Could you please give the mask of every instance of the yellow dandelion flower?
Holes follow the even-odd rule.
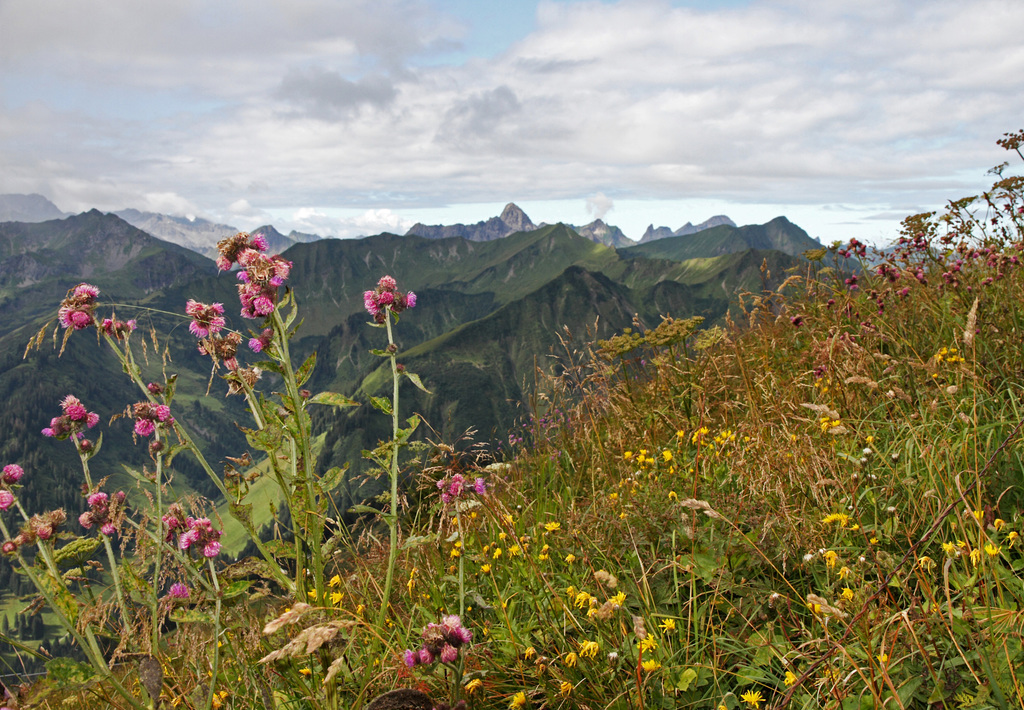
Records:
[[[849,522],[849,516],[844,513],[832,513],[824,517],[821,522],[824,525],[838,524],[843,527],[847,526]]]
[[[649,659],[642,662],[642,667],[645,672],[652,672],[656,670],[661,667],[661,664],[657,661],[653,659]]]
[[[341,583],[341,579],[339,575],[335,574],[329,581],[328,586],[332,588],[338,587]]]
[[[844,587],[842,591],[841,596],[844,600],[853,600],[854,596],[855,596],[853,590],[849,587]]]
[[[671,461],[673,456],[672,455],[671,451],[665,449],[662,453],[663,458],[665,462],[667,462]]]
[[[981,550],[977,549],[972,549],[970,552],[970,558],[972,563],[976,566],[979,564],[982,558],[982,554]]]
[[[797,677],[795,673],[790,670],[786,670],[784,682],[787,687],[790,687],[796,683]]]
[[[336,605],[340,605],[344,597],[344,594],[339,592],[332,592],[330,597],[332,604]]]
[[[569,652],[565,657],[564,661],[566,666],[571,667],[576,667],[578,658],[577,654],[573,652]]]
[[[668,499],[671,501],[678,501],[678,496],[676,492],[674,491],[670,491],[668,495]]]
[[[310,599],[315,600],[316,600],[317,595],[316,590],[308,590],[307,595]]]
[[[948,542],[943,542],[941,546],[945,554],[949,557],[954,556],[957,552],[957,546],[952,543]]]
[[[544,527],[547,532],[556,532],[560,530],[561,526],[559,522],[548,522]]]
[[[524,691],[520,691],[514,694],[510,702],[509,707],[517,710],[526,706],[527,700]]]
[[[918,559],[917,566],[920,569],[926,571],[930,571],[934,569],[935,563],[931,557],[927,556],[923,556]]]
[[[299,673],[303,675],[308,677],[312,674],[312,670],[308,667],[304,667],[304,668],[299,669]]]
[[[581,657],[593,659],[600,649],[598,642],[594,641],[585,641],[580,645],[579,656]]]
[[[985,545],[985,551],[989,556],[994,557],[1000,554],[1001,547],[997,546],[990,542]]]
[[[521,549],[519,545],[513,545],[508,550],[510,557],[518,557],[521,553]]]
[[[666,619],[658,626],[665,632],[671,632],[676,630],[676,625],[674,619]]]
[[[363,604],[359,604],[356,608],[356,614],[357,616],[361,616],[363,615],[365,611],[365,607]]]
[[[580,591],[575,598],[574,603],[577,608],[582,609],[590,605],[591,595],[585,591]]]
[[[998,531],[1002,529],[1006,525],[1005,520],[999,518],[993,519],[992,525],[994,529]]]
[[[617,605],[621,606],[624,602],[626,598],[625,592],[620,591],[610,599],[611,602]]]
[[[758,708],[764,699],[760,692],[761,691],[752,690],[754,691],[748,691],[740,696],[741,701],[753,708]]]
[[[502,550],[500,547],[496,547],[492,554],[492,558],[497,561],[502,555]]]
[[[877,655],[876,658],[880,664],[885,664],[889,659],[888,655],[884,652]]]
[[[573,684],[567,681],[562,681],[560,684],[559,694],[564,697],[569,696],[574,688]]]
[[[502,531],[502,532],[499,533],[498,537],[500,541],[505,541],[508,537],[506,533]]]
[[[630,460],[633,456],[633,452],[631,451],[625,451],[622,457],[626,460]]]
[[[468,694],[473,694],[482,687],[483,684],[481,679],[477,678],[474,678],[467,683],[464,687]]]
[[[619,497],[617,492],[613,492],[608,496],[609,500],[613,501],[613,502],[618,500],[618,496]]]
[[[834,568],[838,560],[838,555],[835,551],[827,550],[823,555],[826,561],[828,568]]]
[[[571,564],[576,561],[577,557],[574,554],[570,553],[564,558],[565,562]]]
[[[491,572],[491,565],[489,564],[485,564],[481,566],[481,572],[486,574]]]
[[[842,579],[846,579],[852,574],[852,570],[846,566],[840,568],[838,575]]]
[[[1011,531],[1007,536],[1006,540],[1010,548],[1013,548],[1018,541],[1020,535],[1015,531]]]
[[[638,647],[641,652],[648,652],[657,649],[657,643],[653,636],[649,635],[643,639],[638,643]]]

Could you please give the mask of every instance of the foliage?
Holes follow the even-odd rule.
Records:
[[[392,332],[393,280],[365,294],[365,306],[389,335],[380,382],[392,381],[391,398],[361,393],[392,421],[389,435],[365,451],[389,490],[350,527],[335,527],[341,512],[329,505],[337,476],[317,477],[308,406],[350,404],[343,395],[303,393],[311,355],[296,369],[287,349],[296,321],[293,294],[287,290],[253,336],[280,393],[260,394],[238,366],[227,382],[246,397],[257,424],[246,434],[263,462],[241,461],[217,482],[244,518],[245,488],[259,475],[279,480],[291,536],[260,542],[258,556],[227,565],[164,543],[172,510],[161,501],[176,456],[193,455],[183,424],[156,407],[174,407],[170,377],[131,410],[139,435],[161,437],[136,481],[147,505],[95,497],[100,485],[87,477],[99,441],[83,444],[90,418],[67,399],[52,429],[73,439],[86,476],[86,493],[102,545],[60,533],[59,514],[28,511],[15,551],[46,605],[63,616],[86,660],[53,662],[48,679],[22,694],[22,703],[105,702],[116,707],[152,707],[154,695],[180,707],[360,708],[376,694],[405,687],[372,707],[397,699],[474,708],[933,708],[1004,708],[1024,706],[1022,472],[1024,350],[1018,305],[1024,297],[1024,181],[999,170],[992,191],[951,203],[945,213],[910,216],[894,249],[873,255],[856,239],[802,263],[780,286],[744,295],[718,325],[698,331],[699,319],[666,319],[581,347],[565,335],[560,367],[542,380],[528,428],[511,436],[512,455],[496,463],[462,444],[435,442],[428,466],[418,468],[399,458],[417,422],[400,427],[397,383],[409,378]],[[105,338],[133,378],[130,336]],[[15,511],[21,473],[6,478],[0,505]],[[86,295],[72,292],[60,317],[75,327]],[[221,363],[231,360],[215,332],[196,333]],[[214,332],[218,312],[193,308],[196,328]],[[200,544],[216,542],[215,527],[199,526]],[[840,259],[861,261],[858,270],[839,272]],[[187,579],[189,596],[165,585]],[[1004,141],[1014,151],[1022,134]]]

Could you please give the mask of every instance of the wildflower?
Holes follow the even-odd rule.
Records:
[[[918,559],[917,565],[919,569],[926,571],[930,571],[934,569],[935,563],[931,557],[927,556],[923,556]]]
[[[676,625],[674,619],[666,619],[658,626],[665,632],[671,632],[676,630]]]
[[[877,655],[876,658],[880,664],[885,664],[889,659],[888,655],[884,652]]]
[[[948,542],[943,542],[941,546],[945,554],[949,557],[959,554],[957,546],[952,543]]]
[[[670,491],[668,495],[668,499],[671,501],[678,501],[678,496],[676,492],[674,491]]]
[[[336,605],[340,605],[343,599],[344,595],[339,592],[332,592],[330,595],[331,602]]]
[[[377,323],[384,323],[387,312],[398,314],[406,309],[415,307],[417,299],[414,293],[403,294],[397,291],[397,284],[394,278],[386,275],[379,280],[376,289],[364,291],[364,307]]]
[[[442,663],[452,664],[457,660],[459,648],[471,641],[473,635],[469,630],[462,626],[460,617],[456,615],[443,616],[440,624],[429,623],[422,633],[424,643],[417,653],[407,649],[404,655],[406,663],[409,667],[421,664],[429,664],[439,659]]]
[[[837,562],[838,558],[838,554],[834,551],[828,550],[823,555],[826,561],[828,568],[834,568]]]
[[[664,450],[662,453],[663,458],[665,462],[667,462],[671,461],[673,457],[672,453],[668,450]]]
[[[852,574],[852,570],[846,566],[840,567],[839,574],[840,579],[846,579]]]
[[[580,647],[579,654],[580,657],[594,659],[600,648],[598,642],[588,640],[583,642]]]
[[[638,648],[641,652],[641,653],[655,650],[657,647],[657,643],[653,636],[647,636],[641,640],[638,644]]]
[[[339,575],[336,574],[329,580],[328,585],[329,587],[334,588],[340,586],[341,582],[341,579]]]
[[[620,606],[624,603],[626,596],[625,592],[620,591],[609,600],[615,605]]]
[[[564,558],[565,562],[571,564],[576,561],[577,557],[574,554],[570,553]]]
[[[992,543],[987,543],[984,548],[986,553],[987,554],[992,557],[999,555],[1001,547],[997,546]]]
[[[473,694],[483,686],[482,680],[478,678],[474,678],[467,683],[464,687],[468,694]]]
[[[99,291],[96,287],[84,282],[69,290],[58,311],[58,320],[65,329],[81,330],[94,323],[94,312]]]
[[[559,694],[563,697],[568,697],[571,693],[574,688],[573,684],[567,681],[561,681],[559,689]]]
[[[1015,531],[1011,531],[1007,536],[1006,540],[1010,548],[1013,548],[1017,542],[1019,538],[1019,534]]]
[[[544,527],[547,532],[556,532],[560,530],[561,526],[559,522],[548,522]]]
[[[75,440],[79,441],[79,433],[85,429],[94,427],[99,421],[99,415],[93,412],[89,412],[76,397],[69,395],[60,402],[63,412],[62,416],[51,418],[50,426],[41,431],[44,436],[62,440],[71,437]]]
[[[652,672],[657,669],[661,667],[661,665],[657,660],[649,659],[642,662],[642,667],[645,672]]]
[[[1000,518],[995,518],[992,523],[993,528],[997,531],[1001,530],[1005,525],[1005,521]]]
[[[976,566],[980,563],[982,556],[981,550],[977,549],[972,549],[969,554],[972,563]]]
[[[842,527],[846,527],[849,522],[849,516],[844,513],[832,513],[823,518],[821,522],[824,525],[838,524]]]
[[[626,461],[630,460],[633,456],[633,452],[628,450],[624,452],[623,457]]]
[[[14,495],[8,490],[0,490],[0,511],[5,511],[11,508],[15,501]]]
[[[749,706],[756,709],[764,699],[759,691],[753,690],[755,691],[748,691],[740,696],[740,699]]]
[[[519,691],[514,694],[510,702],[509,707],[513,709],[517,710],[526,706],[527,700],[524,691]]]
[[[502,548],[498,547],[493,551],[492,557],[494,560],[498,560],[502,555]]]
[[[148,436],[154,433],[157,424],[173,423],[174,419],[170,415],[170,408],[166,405],[155,405],[150,402],[139,402],[131,406],[131,416],[135,419],[134,430],[138,436]]]
[[[491,572],[491,565],[489,564],[485,564],[481,566],[481,572],[485,573],[486,574]]]
[[[784,682],[787,687],[790,687],[796,683],[797,677],[795,673],[791,670],[787,670],[785,674]]]
[[[304,667],[304,668],[299,669],[299,673],[307,677],[311,675],[312,674],[312,670],[308,667]]]
[[[841,595],[841,598],[848,601],[852,601],[855,595],[852,589],[848,586],[843,588]]]
[[[260,335],[252,338],[248,342],[248,346],[253,352],[258,353],[266,351],[270,346],[273,339],[274,332],[272,328],[266,328],[262,330]]]
[[[566,655],[564,661],[567,667],[575,667],[577,664],[577,654],[573,652],[571,652]]]
[[[189,589],[184,583],[176,582],[169,587],[168,594],[169,597],[175,599],[187,599],[189,596]]]
[[[22,467],[16,464],[9,464],[3,467],[2,477],[0,479],[5,484],[9,485],[16,484],[20,481],[24,474]]]
[[[193,319],[189,326],[189,331],[198,338],[205,338],[222,330],[225,326],[224,307],[221,303],[206,304],[190,299],[186,302],[185,313]]]

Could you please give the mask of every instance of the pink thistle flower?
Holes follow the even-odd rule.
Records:
[[[188,550],[193,543],[198,539],[199,535],[198,531],[194,529],[191,529],[181,534],[178,540],[178,547],[182,550]]]
[[[389,291],[385,291],[377,296],[377,303],[381,306],[389,306],[395,303],[395,298],[394,293]]]
[[[110,537],[116,534],[116,529],[113,523],[107,522],[100,527],[100,532],[109,537]]]
[[[16,552],[18,548],[17,542],[11,540],[3,543],[2,550],[3,554],[12,554]]]
[[[152,420],[148,419],[137,419],[134,426],[135,433],[141,436],[150,436],[155,430],[155,426]]]
[[[392,292],[396,290],[397,286],[396,280],[388,274],[379,279],[378,284],[378,289],[383,292]]]
[[[203,549],[203,555],[208,558],[212,558],[218,555],[221,548],[221,542],[214,540],[206,544]]]
[[[87,418],[87,412],[84,406],[80,404],[75,404],[65,408],[65,414],[73,421],[81,421]]]
[[[261,233],[257,233],[251,237],[251,243],[254,248],[261,252],[265,252],[268,248],[268,243],[265,236]]]
[[[52,525],[48,524],[40,524],[34,531],[37,537],[42,540],[46,540],[50,538],[53,533],[53,529]]]
[[[404,655],[404,661],[407,667],[411,669],[412,668],[419,664],[419,659],[418,655],[415,651],[411,650],[405,650]]]
[[[431,651],[424,647],[419,650],[419,655],[420,663],[425,664],[429,664],[434,662],[434,656]]]
[[[405,299],[405,306],[410,309],[415,307],[417,299],[416,294],[410,291],[406,294]]]
[[[15,501],[14,495],[9,490],[0,490],[0,511],[5,511],[11,508]]]
[[[107,505],[109,497],[107,493],[100,491],[88,495],[87,502],[91,507],[103,506]]]
[[[92,528],[94,522],[92,514],[89,510],[80,515],[78,520],[81,527],[87,530]]]
[[[189,588],[183,583],[177,582],[172,584],[168,592],[168,596],[175,599],[187,599],[189,596]]]
[[[458,652],[456,648],[446,643],[441,649],[440,658],[442,662],[450,664],[454,663],[458,656]]]
[[[92,428],[96,426],[99,422],[99,416],[96,412],[91,412],[87,414],[86,421],[88,428]]]
[[[486,483],[482,477],[475,478],[474,486],[474,490],[477,495],[483,496],[486,492]]]
[[[267,316],[274,312],[274,303],[270,298],[264,295],[261,295],[252,300],[252,311],[261,316]]]
[[[170,419],[170,410],[169,406],[165,405],[157,405],[155,408],[155,414],[157,419],[161,422],[165,422]]]
[[[16,464],[7,464],[3,469],[2,481],[7,484],[15,484],[19,482],[24,475],[24,471],[20,465]]]

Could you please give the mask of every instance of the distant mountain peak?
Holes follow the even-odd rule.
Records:
[[[489,241],[501,238],[517,232],[532,231],[538,228],[517,204],[509,202],[504,208],[500,215],[472,225],[461,224],[449,225],[426,225],[418,223],[408,230],[406,234],[433,239],[459,237],[472,241]]]
[[[0,195],[0,222],[14,221],[32,223],[47,221],[68,216],[43,195],[34,194],[8,194]]]
[[[602,219],[599,218],[586,225],[580,227],[574,226],[572,227],[579,235],[592,241],[616,248],[632,246],[636,243],[627,237],[618,227],[606,224]]]

